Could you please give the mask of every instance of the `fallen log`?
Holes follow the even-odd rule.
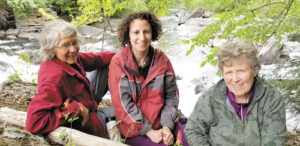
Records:
[[[58,127],[57,129],[53,131],[48,134],[47,138],[52,141],[59,144],[66,145],[70,139],[74,145],[77,146],[87,145],[92,146],[126,146],[125,144],[117,142],[112,141],[108,139],[103,138],[92,135],[73,129],[66,127]],[[3,122],[13,124],[20,127],[25,127],[26,115],[28,114],[25,112],[16,110],[6,107],[1,107],[0,110],[0,121]],[[59,138],[59,136],[64,130],[66,134],[66,137],[69,137],[63,140]]]

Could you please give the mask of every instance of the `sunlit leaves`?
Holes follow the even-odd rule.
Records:
[[[173,0],[150,0],[148,4],[148,6],[152,11],[153,12],[158,16],[163,16],[161,15],[169,14],[169,7],[167,6],[171,5],[172,1]]]
[[[78,25],[83,25],[90,24],[96,22],[102,22],[105,17],[108,18],[115,14],[116,11],[119,10],[126,8],[126,2],[120,2],[117,0],[79,0],[78,2],[79,8],[79,12],[81,12],[72,22],[73,24]]]

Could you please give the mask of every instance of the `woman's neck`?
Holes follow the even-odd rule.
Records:
[[[243,96],[239,96],[235,97],[236,104],[237,103],[248,103],[250,98],[250,94]]]
[[[147,51],[143,52],[133,51],[133,54],[138,64],[139,64],[142,68],[145,63],[147,59],[149,51],[149,48]]]

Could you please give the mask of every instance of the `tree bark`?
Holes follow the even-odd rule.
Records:
[[[103,138],[92,135],[73,129],[66,127],[58,127],[57,129],[51,132],[47,135],[47,138],[52,141],[59,144],[66,145],[70,139],[72,141],[74,145],[79,146],[83,145],[96,146],[126,146],[125,144],[117,142],[112,141],[108,139]],[[27,114],[26,112],[16,110],[6,107],[1,107],[0,110],[0,121],[3,122],[13,124],[24,128]],[[62,140],[58,137],[62,132],[64,129],[66,132],[66,137],[69,137]]]

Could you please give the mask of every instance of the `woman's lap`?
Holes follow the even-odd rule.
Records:
[[[125,143],[131,146],[164,146],[166,145],[162,142],[158,144],[153,142],[146,136],[135,136],[137,137],[127,138]],[[173,131],[172,132],[174,136],[174,143],[177,143],[175,142],[180,141],[183,146],[188,146],[188,145],[187,141],[185,137],[184,130],[186,123],[182,123],[178,122],[179,123],[176,123]]]

